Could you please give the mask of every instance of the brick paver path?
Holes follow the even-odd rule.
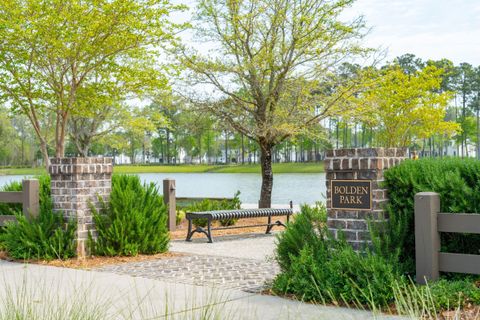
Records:
[[[176,257],[169,259],[155,260],[100,267],[100,271],[112,272],[118,274],[124,274],[146,278],[197,285],[208,285],[214,287],[218,287],[232,289],[237,289],[249,292],[259,292],[266,288],[265,284],[271,281],[279,271],[278,265],[273,261],[264,261],[253,259],[213,256],[188,254],[190,255]]]

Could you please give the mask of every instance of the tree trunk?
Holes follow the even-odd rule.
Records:
[[[241,153],[242,153],[241,157],[242,165],[245,163],[244,158],[245,151],[244,142],[244,136],[242,133],[241,138]]]
[[[228,135],[226,130],[225,132],[225,164],[229,164],[228,149]]]
[[[47,171],[47,173],[50,165],[50,163],[48,154],[48,150],[47,145],[42,139],[40,142],[40,148],[44,161],[45,166]]]
[[[262,182],[261,191],[260,195],[259,208],[271,208],[271,199],[273,184],[272,159],[272,146],[267,143],[260,143],[260,150],[261,154],[260,154],[262,178]]]
[[[166,152],[167,164],[170,164],[171,160],[170,155],[170,130],[168,129],[166,129]]]

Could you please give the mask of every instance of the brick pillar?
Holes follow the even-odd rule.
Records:
[[[340,149],[327,151],[325,161],[327,192],[327,225],[337,238],[338,230],[342,230],[347,240],[356,250],[360,250],[369,240],[367,220],[378,220],[384,213],[384,206],[388,200],[387,190],[381,187],[384,170],[398,164],[406,158],[408,149],[402,148],[355,148],[353,149]],[[365,208],[360,208],[361,204],[349,204],[341,201],[346,199],[340,199],[341,192],[346,192],[348,198],[356,199],[356,190],[364,199],[371,198],[370,204],[364,203]],[[334,194],[336,200],[332,202],[332,180],[338,186],[344,183],[348,189],[336,188]],[[369,189],[369,193],[357,190],[365,190],[354,186],[360,182]],[[343,182],[337,180],[348,180]],[[347,208],[356,206],[358,208]]]
[[[94,205],[98,210],[101,207],[98,196],[108,201],[111,190],[112,158],[52,158],[49,173],[51,177],[51,191],[54,208],[54,210],[62,213],[66,219],[76,219],[77,223],[77,232],[76,236],[78,257],[83,257],[87,254],[86,249],[86,244],[88,237],[88,230],[92,231],[95,237],[94,224],[90,207],[90,203]]]

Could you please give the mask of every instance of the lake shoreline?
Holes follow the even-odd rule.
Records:
[[[260,174],[261,172],[260,165],[244,164],[246,165],[114,165],[114,173],[130,174],[145,173],[255,173]],[[307,163],[275,163],[272,165],[274,174],[291,173],[324,173],[323,162],[309,162]],[[45,168],[2,168],[0,171],[0,176],[15,175],[37,175],[46,173]]]

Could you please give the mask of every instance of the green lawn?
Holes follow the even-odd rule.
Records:
[[[260,173],[260,165],[214,165],[166,165],[152,166],[132,165],[119,165],[114,167],[114,172],[117,173],[196,173],[212,172],[225,173]],[[320,173],[324,172],[323,167],[323,163],[281,163],[277,164],[273,164],[273,169],[274,173]],[[43,168],[5,168],[0,170],[0,175],[34,175],[44,173],[46,172]]]
[[[38,175],[46,173],[46,172],[45,168],[41,167],[37,167],[39,168],[0,168],[0,176],[3,175]]]
[[[260,165],[215,165],[217,166],[209,165],[171,165],[169,166],[118,166],[114,167],[114,172],[119,173],[171,173],[175,172],[184,173],[202,173],[206,172],[223,173],[260,173]],[[274,173],[319,173],[323,172],[323,163],[280,163],[278,164],[273,164],[273,169]]]

